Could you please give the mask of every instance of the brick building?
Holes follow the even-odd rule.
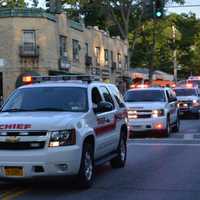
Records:
[[[68,74],[74,73],[83,74],[92,74],[101,76],[103,80],[108,80],[111,82],[117,82],[119,77],[128,76],[128,60],[127,55],[128,47],[126,42],[117,37],[110,37],[109,33],[98,29],[98,27],[85,27],[83,23],[79,23],[68,19],[65,14],[52,15],[41,9],[2,9],[0,12],[0,96],[6,97],[20,82],[23,74],[28,73],[47,75],[53,75],[61,73]]]

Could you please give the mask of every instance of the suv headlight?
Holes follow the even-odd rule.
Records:
[[[192,104],[193,107],[200,106],[200,102],[198,100],[194,100],[193,99]]]
[[[162,109],[156,109],[158,110],[153,110],[152,113],[152,117],[154,118],[164,116],[164,110]]]
[[[50,131],[50,133],[49,131],[50,137],[49,147],[54,147],[67,146],[76,144],[76,131],[75,129],[72,129],[68,130],[54,131]]]

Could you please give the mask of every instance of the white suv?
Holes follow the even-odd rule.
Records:
[[[94,166],[110,161],[113,168],[125,167],[127,149],[126,145],[127,141],[127,113],[121,96],[118,90],[114,85],[97,82],[74,80],[70,81],[53,81],[28,85],[16,89],[4,104],[0,114],[0,178],[18,178],[44,176],[52,176],[77,175],[80,186],[86,188],[92,185],[94,177]],[[51,78],[44,77],[44,80],[51,80]]]
[[[175,132],[179,131],[180,122],[179,119],[179,111],[177,107],[177,100],[175,94],[171,89],[167,88],[143,88],[139,89],[132,89],[126,92],[125,97],[125,102],[128,109],[128,121],[130,137],[138,134],[145,133],[149,134],[150,132],[157,133],[161,136],[169,136],[172,129]]]

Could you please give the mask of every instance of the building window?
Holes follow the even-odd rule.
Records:
[[[113,51],[110,52],[111,57],[111,61],[113,64]]]
[[[36,44],[36,40],[35,31],[33,30],[24,30],[23,33],[23,43],[24,47],[23,45],[24,50],[28,51],[32,51],[35,50]]]
[[[87,43],[85,43],[85,56],[89,56],[89,44]]]
[[[128,56],[126,54],[125,59],[125,69],[128,70]]]
[[[105,65],[108,66],[109,64],[109,54],[108,49],[104,49],[104,53]]]
[[[73,62],[75,63],[79,63],[79,57],[80,45],[78,40],[74,40],[73,38],[72,42],[73,50]]]
[[[67,48],[66,50],[67,46],[67,37],[65,36],[60,35],[59,39],[60,43],[60,56],[62,57],[66,57],[67,55]]]
[[[122,64],[121,55],[120,53],[117,54],[118,68],[122,68]]]
[[[97,64],[99,67],[100,63],[100,47],[96,47],[95,50],[96,66]]]

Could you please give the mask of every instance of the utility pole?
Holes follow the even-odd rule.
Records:
[[[151,85],[153,78],[153,73],[155,66],[154,67],[155,61],[155,55],[156,39],[156,14],[155,16],[156,6],[155,8],[156,4],[155,1],[152,2],[153,6],[153,20],[152,18],[153,25],[153,40],[151,54],[150,66],[149,71],[149,81]]]
[[[177,82],[177,52],[175,44],[176,42],[176,28],[174,24],[172,24],[172,36],[174,49],[173,50],[173,62],[174,76],[174,81]]]

